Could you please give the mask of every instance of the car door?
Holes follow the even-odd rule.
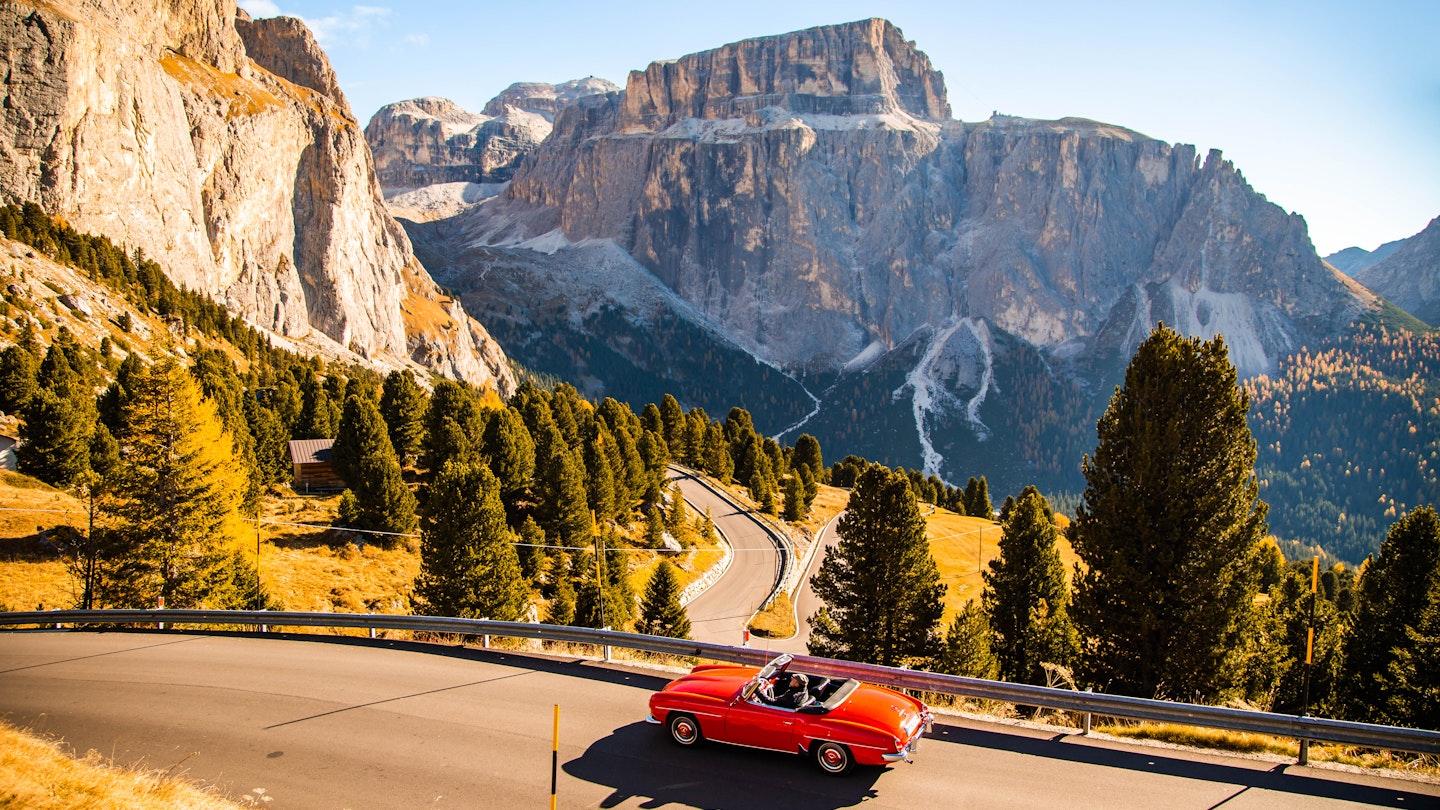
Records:
[[[798,716],[793,710],[779,708],[765,704],[756,699],[745,699],[738,695],[730,706],[725,722],[725,737],[727,742],[753,747],[787,751],[793,751]]]

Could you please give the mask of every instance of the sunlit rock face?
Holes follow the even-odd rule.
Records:
[[[1277,358],[1311,335],[1332,333],[1372,303],[1316,257],[1302,220],[1267,202],[1217,151],[1201,159],[1190,146],[1167,144],[1119,127],[1078,119],[1040,121],[1001,116],[977,124],[951,120],[942,77],[893,24],[874,19],[741,42],[632,72],[624,92],[586,97],[560,112],[550,136],[500,197],[459,216],[455,232],[493,246],[613,241],[727,336],[768,362],[793,370],[826,371],[898,345],[923,328],[944,329],[975,318],[1067,359],[1085,353],[1126,354],[1160,319],[1196,335],[1224,332],[1244,375],[1271,370]]]
[[[584,96],[613,92],[620,88],[604,80],[592,77],[555,85],[542,83],[515,83],[485,105],[483,113],[471,113],[447,98],[427,97],[392,103],[377,111],[364,130],[374,157],[378,174],[387,198],[427,186],[454,183],[495,184],[509,181],[524,158],[535,151],[551,131],[556,112]]]
[[[367,146],[324,54],[301,22],[289,19],[252,20],[229,0],[220,3],[60,0],[0,5],[0,57],[7,67],[6,102],[0,113],[0,193],[6,201],[36,201],[82,230],[105,234],[158,260],[175,281],[224,301],[234,312],[283,337],[325,339],[353,355],[393,367],[417,361],[439,372],[507,389],[513,382],[502,354],[475,323],[442,294],[412,253],[408,237],[383,206]],[[442,320],[409,315],[424,311]]]

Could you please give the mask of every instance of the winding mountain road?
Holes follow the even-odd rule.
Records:
[[[857,806],[914,810],[1061,807],[1077,810],[1146,807],[1240,810],[1271,808],[1435,807],[1440,804],[1440,785],[1134,745],[942,716],[912,764],[830,778],[795,756],[718,746],[679,750],[645,722],[647,694],[663,685],[670,674],[514,653],[363,639],[211,636],[176,633],[27,631],[0,633],[0,717],[62,738],[81,753],[93,749],[119,762],[180,773],[266,808],[545,807],[549,799],[553,705],[561,705],[558,800],[563,808],[778,808],[812,810]]]
[[[729,570],[713,585],[686,607],[692,628],[691,637],[696,640],[733,645],[741,645],[744,631],[750,619],[769,596],[780,574],[780,553],[767,530],[757,519],[714,490],[711,485],[683,469],[671,468],[670,480],[679,484],[687,505],[697,513],[710,512],[712,520],[732,545],[734,554]]]

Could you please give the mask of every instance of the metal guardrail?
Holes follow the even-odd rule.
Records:
[[[825,676],[850,678],[900,688],[1123,718],[1177,723],[1417,753],[1440,754],[1440,731],[1405,728],[1076,691],[971,678],[796,655],[796,669]],[[749,648],[578,627],[441,617],[369,614],[188,610],[68,610],[35,612],[0,613],[0,627],[73,625],[76,629],[97,629],[104,625],[169,624],[360,628],[535,639],[613,647],[759,666],[774,656],[770,652]]]

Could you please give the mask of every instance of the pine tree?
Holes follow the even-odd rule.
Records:
[[[546,538],[543,530],[532,516],[527,515],[521,525],[518,533],[521,545],[517,546],[517,553],[519,557],[522,571],[527,580],[534,581],[539,575],[546,557],[545,552]]]
[[[1084,675],[1110,693],[1205,700],[1219,697],[1235,685],[1242,632],[1252,608],[1257,579],[1253,551],[1266,532],[1265,508],[1253,470],[1257,449],[1247,422],[1248,397],[1239,386],[1222,337],[1203,343],[1161,325],[1140,345],[1098,426],[1097,450],[1081,464],[1088,487],[1070,530],[1072,544],[1084,565],[1076,580],[1072,616],[1081,634]]]
[[[191,376],[174,361],[166,357],[139,375],[123,412],[124,429],[118,438],[120,465],[114,474],[116,537],[105,589],[112,607],[153,607],[160,596],[168,607],[218,606],[244,602],[245,595],[236,593],[231,549],[244,528],[238,509],[246,482],[234,459],[232,444],[213,403],[203,398]]]
[[[286,480],[291,476],[292,470],[287,451],[288,439],[280,419],[271,409],[261,404],[251,395],[244,400],[244,414],[254,439],[256,464],[260,471],[262,481],[267,485]]]
[[[468,385],[450,380],[440,380],[436,384],[425,415],[425,428],[421,464],[432,477],[449,461],[470,463],[478,460],[482,438],[487,427],[477,395]]]
[[[483,464],[448,462],[433,479],[421,547],[421,568],[414,585],[415,610],[420,614],[515,621],[523,616],[529,593],[513,543],[517,540],[506,524],[497,478]]]
[[[1371,722],[1413,724],[1415,711],[1406,699],[1410,697],[1404,663],[1415,653],[1417,636],[1425,635],[1420,627],[1427,612],[1434,609],[1433,599],[1440,595],[1440,518],[1433,507],[1424,506],[1405,514],[1392,525],[1377,554],[1366,562],[1359,581],[1359,592],[1350,632],[1345,639],[1343,672],[1338,691],[1338,707],[1344,717]]]
[[[22,412],[38,389],[38,363],[34,355],[17,345],[11,345],[0,352],[0,411],[9,414],[18,414]]]
[[[488,418],[481,443],[480,454],[500,483],[503,498],[508,506],[520,500],[532,481],[536,469],[535,443],[519,413],[509,408],[503,408],[496,411]]]
[[[733,460],[721,429],[719,425],[712,422],[707,428],[704,443],[705,448],[704,455],[705,460],[704,471],[723,485],[727,485],[732,481],[734,470]]]
[[[667,393],[662,398],[659,408],[661,427],[661,434],[667,447],[669,455],[673,458],[683,458],[688,452],[686,445],[686,436],[684,411],[676,398],[672,395]]]
[[[791,460],[792,469],[803,465],[809,468],[812,473],[818,478],[825,468],[820,443],[815,437],[809,434],[802,434],[796,439],[793,456]],[[813,495],[807,496],[813,501]]]
[[[542,525],[548,536],[557,538],[560,545],[574,548],[589,545],[594,527],[587,499],[584,468],[562,441],[554,446],[552,458],[547,467],[554,469],[554,478],[548,498],[552,500],[545,512],[552,519],[549,525]]]
[[[944,647],[935,664],[936,671],[961,676],[988,679],[994,679],[998,672],[998,663],[992,651],[992,629],[985,611],[975,600],[969,600],[952,621],[945,635]]]
[[[840,541],[825,557],[819,572],[812,578],[812,587],[826,607],[810,619],[813,631],[809,643],[810,654],[894,666],[930,660],[939,647],[938,623],[943,613],[942,599],[945,589],[929,551],[925,523],[906,476],[877,465],[867,468],[856,481],[846,511],[837,524]]]
[[[335,443],[332,448],[332,465],[354,494],[358,512],[353,518],[351,528],[395,534],[410,534],[417,528],[415,496],[406,485],[376,402],[368,397],[352,396],[346,402]],[[389,546],[396,541],[393,537],[386,537],[380,541]]]
[[[42,387],[32,394],[22,416],[19,445],[16,452],[19,471],[59,487],[68,487],[88,469],[90,436],[94,423],[93,411],[85,406],[89,400]]]
[[[587,498],[590,508],[598,520],[607,520],[614,518],[617,512],[615,495],[614,478],[608,456],[601,442],[601,438],[597,436],[584,444],[583,457],[587,480]]]
[[[798,522],[804,520],[808,513],[808,507],[805,500],[804,484],[799,473],[794,473],[786,479],[784,498],[785,505],[783,515],[784,519],[789,522]]]
[[[666,529],[660,507],[649,509],[647,514],[645,538],[648,546],[653,549],[659,549],[664,548],[664,536]]]
[[[1077,638],[1067,615],[1068,595],[1064,571],[1056,546],[1057,536],[1048,502],[1035,489],[1028,489],[1017,503],[1003,526],[999,558],[991,560],[984,576],[983,604],[994,634],[993,646],[1002,680],[1024,683],[1045,684],[1043,663],[1070,666],[1076,654]]]
[[[596,540],[601,552],[598,559],[594,553],[587,555],[588,559],[580,563],[579,582],[576,592],[575,625],[589,627],[608,627],[622,631],[630,622],[634,607],[634,596],[628,584],[628,569],[623,555],[613,551],[615,539],[603,533]],[[601,589],[603,589],[603,619],[601,615]]]
[[[311,374],[301,384],[301,408],[296,425],[293,430],[293,437],[297,439],[322,439],[335,437],[335,421],[332,417],[332,409],[329,396],[323,384]]]
[[[665,518],[665,527],[678,541],[686,537],[690,529],[690,522],[689,511],[680,485],[677,481],[669,490],[671,508]]]
[[[691,627],[685,608],[680,602],[680,590],[673,565],[667,560],[662,560],[657,566],[646,589],[641,606],[641,616],[635,631],[642,634],[675,638],[689,638]]]
[[[551,600],[545,621],[550,624],[561,625],[574,625],[576,617],[577,595],[574,585],[569,554],[562,553],[557,560],[552,572],[554,583],[554,594]]]
[[[988,493],[988,484],[986,479],[983,475],[978,479],[976,492],[973,501],[966,503],[966,515],[982,517],[988,520],[994,520],[994,509]]]
[[[422,451],[425,432],[425,417],[429,404],[427,395],[415,381],[413,374],[408,369],[403,371],[393,371],[384,379],[380,407],[392,445],[402,464],[414,462]]]

